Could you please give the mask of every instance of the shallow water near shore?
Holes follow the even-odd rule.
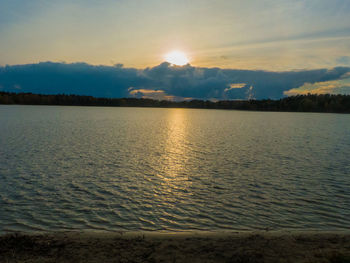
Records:
[[[0,106],[0,232],[15,231],[59,231],[68,230],[91,231],[236,231],[269,230],[346,230],[350,228],[350,115],[336,114],[226,111],[219,110],[79,107],[33,106]]]

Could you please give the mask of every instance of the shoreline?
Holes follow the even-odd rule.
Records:
[[[178,108],[201,109],[239,110],[244,111],[279,112],[304,112],[327,113],[350,113],[349,102],[350,104],[350,95],[320,94],[318,95],[312,94],[284,97],[277,99],[262,98],[257,100],[253,99],[224,99],[220,100],[198,99],[192,98],[188,100],[173,101],[169,100],[161,100],[146,98],[141,98],[125,97],[121,98],[95,97],[87,95],[47,94],[20,93],[0,91],[0,105],[38,105],[67,106],[110,107],[131,107],[154,108]]]
[[[94,232],[62,231],[63,232],[35,233],[13,233],[0,235],[0,262],[189,262],[193,263],[198,262],[320,262],[343,263],[350,262],[350,232],[346,231],[255,231],[243,232],[221,231],[205,232],[201,231],[181,232],[147,232],[143,231],[137,232]]]

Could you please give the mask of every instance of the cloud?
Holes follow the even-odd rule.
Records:
[[[242,88],[246,86],[246,83],[233,83],[229,85],[231,86],[230,87],[225,89],[224,91],[226,92],[232,89],[238,89]]]
[[[139,89],[135,89],[137,90],[132,90],[128,93],[133,97],[140,98],[147,98],[159,100],[173,100],[173,96],[170,96],[166,94],[163,90],[155,90]]]
[[[143,94],[164,94],[164,91],[160,90],[153,90],[141,89],[137,89],[135,90],[131,89],[129,93],[131,94],[129,95],[136,95],[140,93]]]
[[[89,95],[97,97],[142,97],[173,100],[183,100],[188,98],[217,100],[224,99],[262,99],[266,98],[277,99],[291,94],[306,83],[313,85],[321,85],[319,83],[325,83],[330,85],[333,81],[344,80],[344,74],[350,74],[350,67],[341,67],[329,69],[277,72],[265,71],[194,67],[190,65],[182,66],[173,66],[165,62],[157,66],[143,69],[127,68],[120,64],[116,66],[95,66],[84,63],[62,63],[44,62],[42,63],[0,67],[0,84],[4,91],[19,92],[15,87],[21,87],[21,92],[28,92],[46,94],[66,94]],[[344,84],[342,89],[348,87]],[[335,91],[339,87],[331,89]],[[308,90],[312,89],[307,85]]]
[[[166,94],[163,90],[140,89],[135,89],[132,87],[129,88],[129,93],[131,97],[140,98],[146,98],[158,100],[162,100],[179,101],[190,100],[194,98],[187,97],[189,98],[180,97]]]
[[[13,89],[17,90],[21,90],[22,89],[20,85],[15,84],[13,87]]]
[[[281,70],[300,68],[334,67],[336,58],[350,53],[349,39],[350,33],[349,19],[350,7],[350,0],[304,0],[290,1],[286,0],[216,1],[211,0],[191,1],[162,1],[156,0],[136,1],[58,0],[35,0],[31,1],[19,0],[0,0],[0,64],[11,64],[32,61],[54,60],[87,61],[94,64],[107,63],[112,60],[121,61],[127,65],[133,65],[139,68],[160,62],[161,56],[169,48],[187,49],[195,65],[259,69]]]
[[[342,65],[350,65],[350,56],[340,56],[342,57],[338,57],[336,60],[337,64]]]
[[[255,96],[254,89],[253,91],[253,86],[250,86],[246,91],[246,99],[251,100],[256,99]]]
[[[305,95],[309,93],[312,94],[350,94],[350,79],[346,79],[342,80],[338,80],[321,82],[313,83],[306,83],[299,88],[289,90],[284,92],[284,94],[288,96],[301,95]]]

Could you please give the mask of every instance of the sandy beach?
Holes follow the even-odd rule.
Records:
[[[350,234],[339,232],[302,232],[272,232],[226,233],[148,233],[144,232],[132,233],[97,233],[62,232],[58,233],[34,234],[8,234],[0,236],[0,262],[130,262],[263,262],[330,262],[335,263],[344,262],[350,262]]]

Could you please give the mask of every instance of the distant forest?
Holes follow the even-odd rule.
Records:
[[[279,111],[302,112],[311,112],[350,113],[350,95],[332,95],[328,94],[316,95],[308,94],[288,97],[277,100],[266,99],[264,100],[223,100],[219,101],[199,100],[194,100],[177,102],[164,100],[162,101],[144,98],[97,98],[90,96],[68,95],[61,94],[57,95],[46,95],[27,93],[20,93],[0,92],[0,104],[42,105],[88,106],[124,107],[151,107],[174,108],[192,108],[215,109],[230,109],[241,110],[264,111]]]

